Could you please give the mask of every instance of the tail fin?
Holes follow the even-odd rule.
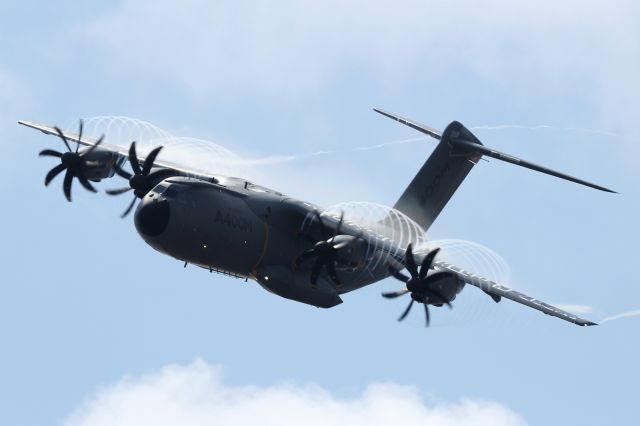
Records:
[[[418,123],[379,109],[373,109],[377,112],[393,119],[432,137],[440,141],[436,148],[396,203],[394,208],[403,212],[426,230],[430,227],[469,172],[479,159],[484,155],[593,188],[606,192],[615,193],[615,191],[526,161],[510,155],[488,148],[481,143],[475,135],[460,123],[455,121],[448,125],[442,134],[436,130]]]

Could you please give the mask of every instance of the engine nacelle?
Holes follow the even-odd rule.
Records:
[[[427,276],[427,280],[430,277],[436,275],[443,277],[433,282],[429,285],[430,290],[434,290],[448,302],[452,302],[465,286],[465,282],[454,273],[448,273],[444,274],[441,272],[430,270]],[[433,304],[436,306],[442,306],[442,303]]]
[[[101,179],[113,177],[115,173],[115,168],[116,163],[119,167],[126,159],[126,158],[114,152],[104,149],[100,147],[96,147],[93,151],[89,152],[89,147],[80,150],[79,153],[82,154],[83,164],[83,171],[87,179],[94,181],[100,181]]]

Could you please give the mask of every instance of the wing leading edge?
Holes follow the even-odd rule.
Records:
[[[573,314],[509,288],[467,271],[450,263],[439,261],[435,261],[434,265],[436,269],[452,272],[456,274],[466,283],[479,288],[490,295],[494,300],[498,301],[503,297],[540,311],[548,315],[556,317],[581,326],[590,326],[597,325],[597,323],[581,318]]]
[[[202,171],[190,169],[170,162],[159,160],[155,160],[154,166],[171,169],[183,175],[204,180],[211,180],[217,177]],[[59,136],[56,129],[51,126],[36,123],[29,121],[21,120],[17,122],[22,125],[42,132],[49,135]],[[97,141],[88,137],[83,136],[81,141],[78,135],[67,131],[63,131],[64,136],[70,141],[76,142],[84,146],[91,146],[95,145]],[[100,146],[100,148],[114,152],[126,158],[130,156],[127,148],[103,142]],[[138,159],[144,162],[147,156],[138,154]]]

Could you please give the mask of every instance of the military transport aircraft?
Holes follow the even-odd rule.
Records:
[[[300,201],[242,179],[205,173],[157,159],[161,146],[142,156],[137,153],[134,141],[127,150],[107,143],[103,137],[95,140],[84,137],[82,120],[77,134],[27,121],[19,121],[22,125],[59,137],[68,151],[42,150],[39,155],[59,158],[61,162],[47,173],[45,186],[64,171],[63,193],[70,202],[74,177],[87,190],[97,192],[92,183],[117,175],[127,180],[129,185],[119,189],[105,191],[112,196],[133,191],[133,198],[122,217],[127,215],[139,199],[133,220],[139,235],[154,249],[180,260],[209,270],[256,281],[267,290],[283,297],[319,307],[329,308],[342,303],[340,295],[392,276],[404,283],[402,290],[381,294],[387,298],[394,298],[409,294],[410,302],[399,320],[407,316],[414,302],[423,304],[428,327],[430,315],[428,306],[449,306],[466,284],[478,287],[496,302],[506,298],[581,326],[589,326],[595,323],[484,278],[437,258],[438,249],[422,252],[411,245],[400,247],[399,243],[334,215],[330,215],[310,203]],[[466,176],[483,155],[607,192],[616,192],[485,147],[462,123],[454,121],[442,132],[382,110],[374,110],[439,141],[438,145],[393,207],[408,216],[426,231],[435,220]],[[122,167],[128,161],[131,173]]]

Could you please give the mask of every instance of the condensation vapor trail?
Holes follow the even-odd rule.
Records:
[[[157,143],[161,141],[166,144],[181,148],[188,146],[203,150],[217,159],[222,159],[226,165],[237,166],[261,166],[278,165],[308,158],[333,155],[343,155],[351,153],[376,150],[388,147],[420,142],[427,142],[429,138],[424,136],[398,140],[394,140],[367,146],[334,150],[323,150],[310,153],[293,155],[277,155],[254,158],[249,158],[239,155],[220,145],[209,141],[194,138],[176,137],[148,122],[128,117],[107,116],[85,118],[87,133],[93,128],[94,138],[105,132],[110,136],[110,143],[121,146],[128,147],[131,140],[149,143]],[[471,127],[472,130],[491,130],[520,129],[532,131],[548,129],[566,131],[576,131],[615,137],[620,135],[610,132],[581,128],[570,127],[562,128],[544,124],[543,125],[529,126],[517,124],[499,124],[497,125],[484,125]]]
[[[424,137],[414,138],[390,141],[370,146],[362,146],[345,150],[328,150],[318,151],[310,153],[297,155],[289,155],[271,156],[257,159],[239,160],[239,163],[246,165],[275,165],[307,158],[311,158],[321,156],[340,154],[344,154],[362,151],[374,150],[389,146],[419,142],[428,140]]]
[[[470,130],[499,130],[516,129],[531,130],[550,129],[553,127],[549,125],[541,125],[529,126],[513,124],[501,124],[499,125],[481,125],[470,127]]]
[[[368,146],[362,146],[345,150],[325,150],[304,154],[275,156],[259,159],[243,160],[242,163],[252,165],[266,165],[279,164],[314,157],[350,153],[362,151],[377,150],[385,147],[427,141],[427,137],[417,137],[406,139],[390,141]],[[567,132],[580,132],[611,137],[620,137],[620,135],[612,132],[584,128],[572,127],[557,127],[544,124],[531,126],[516,124],[500,124],[498,125],[482,125],[470,127],[471,130],[504,130],[515,129],[536,131],[537,130],[559,130]]]
[[[638,310],[630,311],[622,313],[608,317],[605,318],[600,321],[601,324],[607,322],[618,320],[620,319],[633,317],[640,316],[640,309]]]
[[[406,139],[386,142],[371,146],[365,146],[357,147],[351,151],[357,151],[372,150],[382,148],[387,146],[398,145],[417,142],[424,141],[428,139],[424,137],[418,137],[414,138]]]

